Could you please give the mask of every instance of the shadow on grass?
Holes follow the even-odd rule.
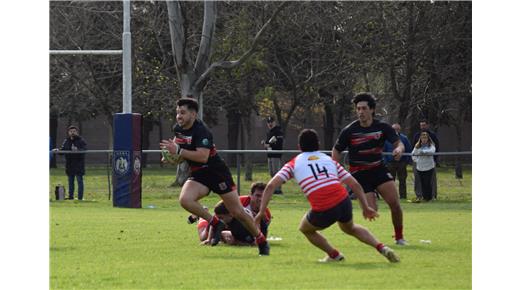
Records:
[[[409,246],[398,248],[394,247],[393,249],[398,253],[400,253],[410,251],[418,251],[437,252],[445,252],[450,251],[450,249],[446,247],[439,246],[423,245],[409,245]]]
[[[395,265],[399,265],[399,263],[377,262],[363,262],[355,263],[351,262],[347,261],[339,262],[333,262],[325,263],[317,261],[315,261],[311,264],[315,265],[319,265],[325,267],[335,267],[350,268],[358,270],[368,270],[372,269],[387,268],[390,264],[391,266]]]
[[[76,204],[80,204],[87,203],[85,204],[93,203],[97,203],[99,202],[95,199],[89,200],[85,199],[80,201],[81,200],[51,200],[53,199],[49,200],[50,203],[63,204],[71,203]]]
[[[205,253],[205,257],[212,258],[230,260],[241,260],[255,258],[259,258],[257,246],[239,246],[223,244],[218,245],[210,248],[214,249],[216,251],[209,253]],[[271,251],[274,249],[286,248],[287,246],[286,244],[282,244],[274,242],[270,242]],[[251,255],[250,255],[244,251],[251,252]],[[230,251],[234,251],[230,255]]]

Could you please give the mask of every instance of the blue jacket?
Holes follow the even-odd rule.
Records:
[[[401,141],[404,145],[405,151],[403,152],[407,153],[411,153],[413,149],[406,135],[399,133],[399,136]],[[384,145],[384,152],[392,152],[393,150],[393,146],[390,142],[386,141]],[[412,163],[411,162],[411,156],[402,156],[400,160],[400,162]],[[384,159],[385,163],[389,162],[394,161],[392,155],[384,155]]]

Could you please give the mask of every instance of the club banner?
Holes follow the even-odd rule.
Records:
[[[113,180],[113,206],[118,207],[137,208],[141,208],[141,182],[142,178],[141,165],[142,145],[141,141],[142,135],[142,116],[139,114],[127,114],[119,113],[114,115],[113,124],[114,131],[113,138],[113,170],[112,174]]]

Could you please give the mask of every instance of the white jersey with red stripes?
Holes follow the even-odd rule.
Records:
[[[285,182],[294,177],[312,206],[310,207],[315,211],[323,211],[332,208],[349,195],[341,182],[352,176],[343,167],[329,156],[318,151],[313,152],[302,152],[283,166],[281,170],[276,175]]]

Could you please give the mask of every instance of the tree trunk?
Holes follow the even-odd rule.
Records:
[[[252,131],[251,127],[250,114],[249,115],[243,117],[244,120],[240,123],[242,123],[242,131],[244,142],[244,146],[242,146],[242,149],[248,149],[248,144],[251,144]],[[252,154],[246,154],[248,153],[244,154],[245,170],[244,179],[247,181],[252,181],[253,179],[253,165],[252,160],[254,155]]]
[[[201,94],[202,89],[207,82],[201,80],[197,86],[196,84],[201,74],[206,71],[209,65],[209,58],[216,20],[216,3],[213,1],[205,1],[204,6],[204,21],[202,35],[199,49],[195,65],[189,57],[186,45],[186,32],[184,12],[181,1],[167,1],[167,5],[170,34],[175,65],[181,93],[181,97],[190,97],[198,99]],[[182,186],[189,176],[189,167],[185,161],[177,167],[176,183]]]
[[[407,132],[403,132],[409,137],[410,142],[413,142],[413,138],[415,133],[419,132],[420,128],[419,127],[419,120],[422,119],[422,118],[420,114],[422,113],[417,110],[415,112],[411,114],[410,118],[407,120],[409,121],[408,126],[408,130]],[[413,146],[416,144],[410,144]]]
[[[239,66],[252,55],[262,35],[266,30],[266,28],[282,9],[288,5],[288,2],[282,3],[265,23],[257,34],[256,34],[250,49],[245,52],[238,61],[222,61],[214,63],[210,65],[211,51],[215,41],[214,36],[217,18],[217,1],[204,1],[204,14],[201,38],[199,45],[195,63],[190,58],[190,48],[187,44],[188,31],[184,13],[183,5],[188,5],[184,2],[175,0],[176,1],[167,1],[168,19],[169,28],[175,66],[181,93],[181,96],[185,97],[189,96],[198,99],[210,78],[210,74],[218,67],[225,68],[231,68]]]
[[[334,140],[334,114],[332,106],[329,104],[325,104],[324,107],[325,112],[324,121],[324,128],[323,126],[324,134],[324,146],[323,150],[328,150],[332,148]]]
[[[405,80],[403,92],[400,101],[398,116],[398,120],[399,124],[404,124],[408,117],[409,110],[409,106],[412,95],[413,76],[415,73],[415,69],[416,65],[415,60],[416,56],[415,55],[414,50],[417,44],[416,37],[416,33],[418,24],[416,21],[416,16],[414,12],[414,7],[413,3],[409,3],[408,8],[408,32],[406,44],[405,69]],[[418,13],[422,15],[424,13]]]
[[[233,150],[238,149],[238,143],[240,123],[240,113],[235,110],[233,105],[228,111],[226,115],[228,126],[227,138],[228,140],[228,149]],[[227,154],[226,162],[231,166],[235,166],[236,162],[236,154]]]
[[[60,146],[59,142],[57,139],[58,118],[57,114],[52,114],[51,112],[50,119],[50,124],[49,122],[50,127],[49,129],[52,148],[58,148],[58,146]],[[50,168],[57,168],[56,159],[57,155],[55,154],[54,153],[50,161]]]
[[[107,129],[108,137],[109,145],[108,143],[108,148],[111,149],[113,148],[113,115],[106,115],[105,125]]]
[[[398,122],[400,125],[401,123],[403,127],[406,127],[406,122],[409,118],[408,119],[409,109],[409,102],[405,103],[401,103],[400,107],[399,105],[398,118]]]
[[[157,143],[160,143],[163,139],[163,127],[162,125],[163,123],[161,118],[160,117],[157,123],[159,132],[159,138]],[[158,156],[159,162],[161,168],[165,166],[164,165],[162,162],[160,162],[162,156],[160,154],[156,156]]]
[[[175,184],[182,186],[187,180],[190,174],[190,168],[187,162],[185,161],[184,161],[177,166],[176,177],[175,181],[172,185],[172,186]]]
[[[365,91],[367,92],[371,92],[370,81],[369,83],[368,73],[365,69],[363,73],[363,77],[365,86]]]
[[[152,120],[147,118],[143,118],[143,122],[142,149],[146,150],[150,149],[150,134],[153,129],[154,125],[154,121]],[[142,168],[147,168],[148,154],[143,152],[141,160],[141,164]]]
[[[462,129],[466,113],[467,107],[463,100],[466,98],[462,98],[462,99],[459,103],[459,113],[457,117],[456,124],[456,137],[457,143],[456,148],[458,152],[462,151]],[[463,179],[463,174],[461,162],[461,158],[460,156],[456,156],[455,177],[458,179]]]
[[[462,145],[462,125],[460,121],[458,121],[456,125],[457,145],[457,151],[461,151]],[[456,156],[456,158],[455,175],[456,179],[463,179],[463,173],[461,163],[461,158],[460,156]],[[458,117],[462,120],[463,118]]]
[[[328,92],[320,88],[319,92],[324,108],[323,125],[324,139],[324,143],[322,149],[325,150],[329,150],[333,145],[334,139],[333,141],[334,135],[334,115],[333,100],[334,96]]]
[[[336,103],[335,109],[336,113],[335,114],[337,117],[335,121],[336,127],[335,125],[336,130],[335,130],[338,135],[341,130],[350,122],[350,116],[352,111],[351,106],[351,101],[352,91],[351,89],[347,92],[339,92],[339,99]]]

